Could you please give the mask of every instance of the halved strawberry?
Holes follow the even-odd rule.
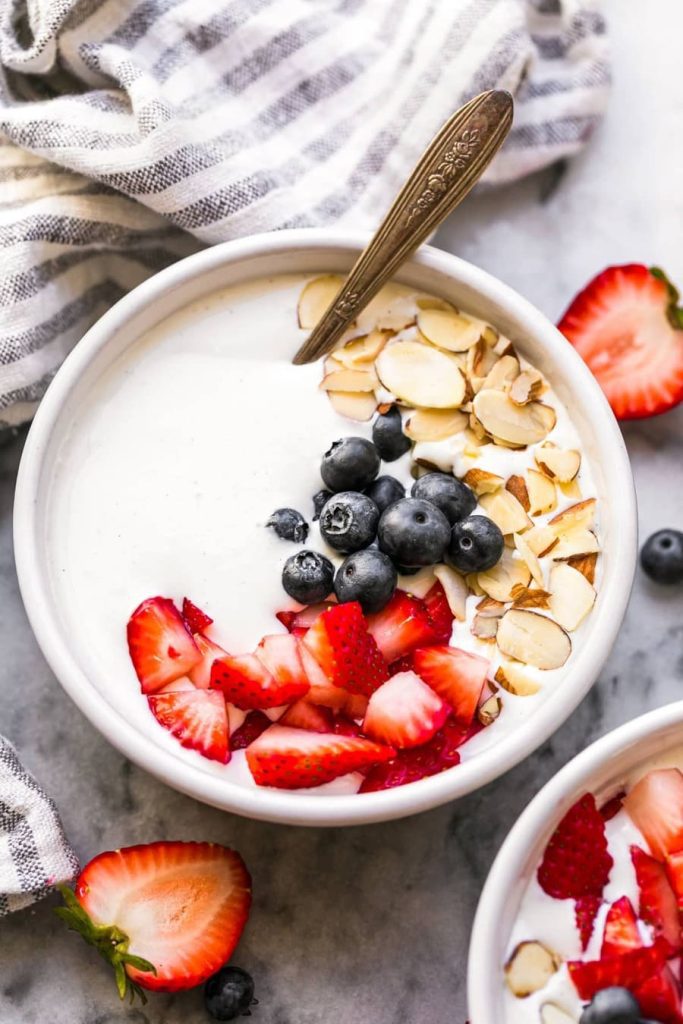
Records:
[[[602,905],[602,899],[598,896],[589,895],[578,898],[575,904],[575,921],[580,937],[582,950],[586,950],[592,936],[596,916]]]
[[[217,644],[201,633],[195,633],[194,639],[201,654],[201,661],[190,670],[188,674],[195,686],[201,689],[209,689],[210,685],[212,664],[215,660],[221,657],[227,656],[227,652]]]
[[[215,621],[189,599],[185,597],[182,604],[182,617],[188,629],[192,633],[202,633]]]
[[[334,716],[329,708],[313,704],[305,699],[301,699],[290,706],[283,716],[277,721],[280,725],[304,729],[311,731],[322,733],[334,731]]]
[[[231,957],[246,923],[251,903],[251,880],[240,855],[218,844],[189,842],[159,842],[102,853],[88,863],[76,881],[75,892],[60,886],[66,905],[56,912],[113,966],[121,999],[126,993],[143,995],[141,988],[170,991],[192,988],[202,983]]]
[[[246,758],[257,785],[288,789],[311,788],[327,783],[340,776],[366,768],[383,761],[389,760],[395,753],[393,748],[358,737],[327,733],[318,733],[276,725],[266,731],[247,748]]]
[[[418,648],[435,642],[435,635],[433,626],[423,601],[401,590],[396,590],[388,604],[380,611],[368,616],[367,627],[385,659],[390,663]]]
[[[360,606],[356,601],[333,606],[319,615],[304,637],[302,643],[315,658],[331,684],[357,694],[368,696],[388,678],[387,666],[373,638],[369,633]]]
[[[683,311],[678,306],[678,293],[659,269],[637,264],[610,267],[593,279],[573,301],[558,325],[559,329],[577,350],[594,374],[606,395],[617,418],[627,419],[646,417],[667,411],[683,400]]]
[[[435,644],[449,644],[453,630],[453,623],[454,617],[447,600],[444,588],[438,579],[424,597],[424,604],[433,629]]]
[[[369,771],[360,788],[361,793],[377,791],[392,788],[438,774],[459,764],[460,760],[458,749],[469,737],[469,733],[451,719],[448,719],[440,730],[423,746],[399,750],[395,757],[387,762],[376,766]]]
[[[622,954],[639,948],[643,945],[638,928],[636,915],[630,900],[626,896],[622,896],[610,906],[605,922],[602,945],[600,955],[601,959]]]
[[[638,1002],[642,1018],[664,1024],[681,1024],[683,1017],[681,1010],[681,992],[680,987],[670,967],[665,966],[636,988],[634,994]]]
[[[275,678],[256,654],[245,654],[236,657],[228,656],[213,661],[211,673],[211,687],[221,690],[227,700],[243,710],[272,708],[281,706],[302,698],[308,692],[309,683],[303,674],[296,679],[292,677],[288,667],[284,667],[279,679]],[[295,638],[281,636],[296,643]]]
[[[362,728],[364,733],[372,738],[400,749],[418,746],[427,742],[442,726],[449,714],[449,706],[414,672],[409,671],[393,676],[371,695]]]
[[[227,763],[230,759],[228,714],[224,698],[220,693],[196,689],[187,691],[150,695],[148,701],[151,711],[159,723],[178,739],[182,746],[196,750],[209,759]]]
[[[661,863],[634,844],[630,849],[632,861],[635,871],[640,894],[639,905],[639,914],[643,921],[651,925],[657,935],[661,936],[668,941],[673,949],[681,949],[681,931],[676,897],[667,878],[666,869]]]
[[[447,646],[436,646],[416,650],[413,655],[414,670],[427,685],[452,707],[455,719],[465,726],[469,726],[473,720],[489,670],[490,662],[486,659],[459,649]]]
[[[267,729],[272,725],[271,719],[260,710],[249,711],[242,723],[235,730],[230,736],[230,746],[232,751],[243,749],[247,747]]]
[[[668,943],[658,937],[652,946],[635,949],[620,955],[592,961],[568,961],[567,965],[570,977],[582,999],[591,1001],[597,992],[604,988],[615,986],[626,987],[633,992],[661,969],[665,965],[669,951]]]
[[[651,770],[632,788],[624,800],[624,807],[633,822],[643,835],[654,857],[663,861],[667,855],[683,849],[683,774],[676,768]]]
[[[588,895],[600,897],[607,882],[613,864],[605,835],[605,825],[592,794],[585,794],[569,810],[558,825],[547,846],[537,875],[540,886],[549,895],[558,899],[572,898],[577,900]]]
[[[178,610],[170,599],[158,596],[144,600],[136,609],[127,623],[127,638],[130,655],[143,692],[152,693],[169,683],[187,674],[192,667],[199,662],[201,655]]]

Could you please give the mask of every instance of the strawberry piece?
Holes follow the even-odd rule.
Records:
[[[414,668],[413,653],[411,652],[410,654],[404,655],[391,663],[389,667],[389,674],[392,676],[405,671],[412,671]]]
[[[424,597],[424,603],[433,631],[435,644],[449,644],[453,630],[453,623],[454,617],[447,600],[445,592],[441,582],[437,580]]]
[[[635,949],[617,956],[591,961],[568,961],[567,965],[570,977],[582,999],[591,1000],[597,992],[604,988],[615,986],[626,987],[633,992],[665,965],[669,951],[668,943],[658,937],[652,946]]]
[[[202,633],[215,621],[189,599],[185,597],[182,604],[182,610],[181,615],[188,629],[192,633]]]
[[[195,686],[201,689],[210,689],[212,663],[219,658],[227,656],[227,652],[217,644],[201,633],[195,633],[194,638],[201,655],[201,661],[190,670],[188,674]]]
[[[484,688],[490,665],[489,660],[459,649],[446,646],[436,646],[417,650],[413,655],[413,666],[419,677],[444,700],[452,707],[455,720],[468,727],[472,722]]]
[[[299,653],[299,644],[295,636],[283,634],[277,634],[264,637],[257,647],[255,653],[258,658],[274,678],[278,686],[283,689],[289,689],[293,692],[298,691],[299,697],[308,692],[309,684]]]
[[[677,902],[677,906],[679,913],[683,914],[683,851],[668,855],[666,859],[666,873]]]
[[[188,691],[193,691],[195,686],[189,677],[184,676],[166,685],[156,692],[157,694],[161,694]]]
[[[291,649],[280,649],[279,645],[272,645],[266,641],[283,640],[296,645],[296,638],[286,635],[264,638],[255,654],[247,654],[234,657],[226,656],[213,662],[211,673],[211,686],[221,690],[227,700],[243,710],[272,708],[281,706],[297,700],[308,692],[309,685],[295,649],[296,663],[293,658]],[[263,658],[265,654],[277,675],[273,674],[263,662]]]
[[[549,895],[558,899],[572,898],[579,899],[584,896],[601,896],[614,862],[608,851],[604,822],[597,809],[595,799],[592,794],[585,794],[569,810],[559,824],[547,846],[537,875],[540,886]]]
[[[298,612],[291,610],[283,610],[275,613],[275,616],[287,630],[289,633],[291,631]]]
[[[257,785],[288,789],[311,788],[327,783],[340,776],[367,768],[379,762],[388,760],[396,754],[393,748],[358,737],[327,733],[317,733],[275,725],[266,731],[247,748],[246,758]]]
[[[226,764],[230,759],[228,714],[224,699],[220,693],[194,689],[195,690],[151,695],[148,698],[149,707],[157,721],[173,735],[184,747],[198,751],[205,757]]]
[[[404,672],[392,677],[371,695],[362,728],[363,732],[372,738],[398,748],[415,747],[427,742],[442,726],[449,714],[448,705],[413,672]]]
[[[375,641],[368,631],[360,606],[356,601],[333,606],[319,615],[303,639],[303,644],[314,657],[324,672],[329,682],[350,692],[368,696],[388,678],[388,669]]]
[[[230,746],[232,751],[246,748],[266,730],[272,725],[271,719],[260,710],[249,711],[242,723],[230,736]]]
[[[165,685],[185,675],[202,658],[199,650],[171,599],[160,597],[153,597],[144,601],[136,608],[127,624],[127,637],[130,656],[143,693],[153,693]]]
[[[600,955],[601,959],[622,954],[641,947],[642,943],[638,929],[636,914],[628,897],[624,896],[613,903],[610,907],[606,918]]]
[[[401,590],[396,590],[392,598],[382,610],[369,616],[367,620],[368,629],[387,662],[391,663],[419,647],[429,645],[435,642],[434,629],[425,605],[421,600]]]
[[[115,967],[122,998],[128,985],[131,995],[143,988],[170,992],[192,988],[202,983],[231,957],[246,923],[251,903],[251,879],[239,854],[218,844],[189,842],[158,842],[101,853],[87,864],[77,880],[74,893],[62,888],[67,907],[57,909],[60,916],[89,942],[96,943],[99,953]],[[96,928],[116,928],[110,943]]]
[[[618,419],[640,418],[665,412],[683,400],[683,311],[678,306],[678,293],[660,270],[637,264],[610,267],[593,279],[573,301],[558,325],[559,329],[577,350],[594,374]]]
[[[654,770],[645,775],[631,790],[624,800],[624,806],[631,819],[642,834],[649,846],[651,854],[657,859],[663,861],[667,855],[683,849],[683,774],[676,768]]]
[[[634,994],[639,1004],[642,1018],[667,1024],[681,1024],[683,1017],[681,1013],[681,991],[672,971],[669,967],[665,966],[645,982],[636,988]]]
[[[602,904],[602,899],[597,896],[589,896],[580,897],[576,902],[575,907],[575,917],[576,925],[580,935],[582,950],[586,950],[590,941],[593,932],[595,919]]]
[[[651,925],[656,934],[667,940],[673,949],[680,949],[681,943],[679,916],[676,897],[668,881],[665,866],[637,846],[631,846],[630,850],[640,895],[639,902],[639,914],[643,921]]]
[[[301,699],[290,706],[283,716],[278,720],[281,725],[322,733],[334,731],[334,717],[330,709],[310,703],[306,699]]]
[[[460,760],[458,749],[469,737],[469,733],[465,731],[452,719],[448,719],[427,744],[419,747],[400,750],[394,758],[371,769],[362,784],[359,793],[370,792],[392,788],[438,774],[459,764]]]
[[[333,717],[333,722],[332,731],[336,734],[344,736],[361,736],[361,731],[360,726],[352,719],[343,714],[338,714]]]
[[[609,800],[604,804],[599,809],[604,821],[607,822],[616,816],[623,807],[623,801],[626,794],[624,790]]]
[[[290,633],[303,634],[309,629],[320,615],[323,612],[335,606],[333,602],[323,602],[313,605],[304,607],[297,611],[291,610],[285,610],[276,612],[276,617],[285,627]]]

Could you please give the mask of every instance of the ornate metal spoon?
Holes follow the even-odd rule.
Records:
[[[428,236],[469,192],[502,144],[512,124],[513,102],[509,92],[493,90],[478,95],[460,109],[446,122],[427,149],[402,188],[382,223],[352,269],[348,278],[313,331],[294,357],[294,364],[310,363],[331,349],[357,314],[392,276],[398,267]]]

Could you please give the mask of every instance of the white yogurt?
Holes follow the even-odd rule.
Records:
[[[370,426],[339,417],[320,388],[320,365],[293,366],[290,359],[307,333],[297,327],[296,305],[306,276],[288,275],[228,288],[187,306],[144,335],[105,371],[73,413],[49,487],[47,524],[51,579],[56,605],[86,673],[109,702],[153,741],[203,769],[247,785],[253,784],[241,752],[225,767],[183,748],[155,722],[140,691],[127,651],[124,625],[141,599],[160,593],[179,602],[186,594],[216,620],[210,635],[233,654],[252,650],[263,635],[281,631],[274,612],[294,605],[280,587],[281,566],[296,547],[280,540],[264,525],[273,509],[289,505],[312,517],[311,497],[322,485],[319,474],[320,457],[334,439],[351,434],[370,436]],[[462,750],[465,758],[494,743],[532,713],[560,683],[566,669],[538,674],[544,686],[535,697],[517,698],[504,693],[504,709],[499,719]],[[458,471],[477,465],[507,477],[533,465],[533,449],[520,452],[488,446]],[[416,306],[409,290],[392,285],[384,289],[364,314],[356,333],[377,320],[379,310],[401,319]],[[556,408],[559,422],[548,437],[562,447],[580,448],[578,436],[558,399],[551,393],[543,399]],[[453,643],[491,658],[496,647],[473,637],[468,629],[476,599],[469,599],[468,623],[456,623]],[[353,775],[313,791],[319,793],[356,791],[360,777]],[[410,486],[409,457],[381,468]],[[584,456],[580,477],[583,497],[596,493]],[[455,442],[439,442],[442,457],[467,461]],[[306,545],[328,551],[314,523]],[[419,581],[407,577],[401,584],[408,590]],[[581,629],[572,635],[575,648],[580,644]]]

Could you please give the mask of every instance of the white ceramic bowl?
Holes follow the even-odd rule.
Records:
[[[640,763],[652,758],[665,762],[667,752],[675,747],[680,751],[683,741],[683,701],[678,701],[638,717],[601,738],[573,759],[548,782],[527,807],[507,837],[494,862],[481,895],[471,937],[468,961],[468,1003],[470,1024],[503,1024],[503,967],[512,931],[526,887],[537,868],[551,834],[572,804],[586,792],[594,792],[603,800],[622,789],[625,779]]]
[[[245,788],[218,778],[155,745],[113,706],[110,696],[89,680],[61,626],[50,588],[44,524],[47,486],[54,468],[56,441],[66,412],[103,369],[145,331],[189,302],[220,288],[253,278],[287,272],[346,272],[367,240],[366,236],[319,230],[297,230],[257,236],[220,245],[187,258],[146,281],[113,307],[85,336],[58,372],[40,407],[27,440],[17,483],[15,510],[15,550],[21,592],[35,635],[54,673],[83,713],[123,754],[170,785],[212,805],[255,818],[298,824],[333,825],[373,822],[409,815],[452,800],[480,787],[522,760],[558,728],[593,684],[618,633],[631,587],[636,555],[636,518],[632,476],[621,434],[599,386],[573,349],[537,309],[501,282],[472,265],[428,246],[403,267],[396,280],[417,288],[434,292],[499,326],[549,379],[570,411],[592,464],[600,502],[604,548],[603,578],[596,606],[559,692],[502,741],[451,771],[404,787],[365,795],[313,796],[274,790]]]

